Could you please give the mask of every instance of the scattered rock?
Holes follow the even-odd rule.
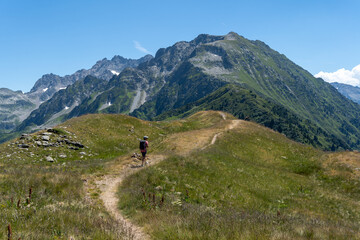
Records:
[[[50,156],[48,156],[44,159],[49,162],[54,162],[54,159]]]
[[[37,146],[42,146],[42,142],[40,141],[35,141],[35,144],[37,144]]]
[[[140,154],[136,153],[133,153],[131,157],[134,158],[140,159],[141,155],[140,157]]]
[[[71,146],[69,146],[68,149],[73,150],[79,150],[79,148]]]
[[[47,132],[51,133],[60,134],[60,131],[56,129],[50,128],[46,130],[48,131]]]
[[[45,135],[44,137],[43,135],[41,139],[44,141],[49,141],[50,139],[50,137]]]
[[[79,142],[74,142],[67,139],[64,139],[64,142],[69,145],[72,145],[78,148],[84,148],[85,146]]]
[[[86,155],[86,152],[80,152],[81,155]]]
[[[19,144],[18,147],[21,148],[29,148],[29,145],[27,144]]]
[[[67,155],[63,154],[60,154],[59,157],[62,158],[67,158]]]
[[[27,134],[22,134],[20,138],[21,140],[25,139],[29,139],[29,135]]]

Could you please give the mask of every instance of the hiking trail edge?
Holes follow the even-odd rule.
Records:
[[[116,174],[112,174],[104,175],[101,179],[96,181],[95,183],[101,192],[100,198],[103,202],[106,209],[116,220],[119,224],[123,226],[126,233],[128,239],[141,240],[151,239],[149,235],[145,233],[141,227],[137,226],[124,216],[118,208],[118,202],[119,200],[117,196],[118,187],[126,177],[133,174],[143,168],[133,167],[130,165],[124,165],[122,169]],[[216,133],[212,138],[211,142],[199,149],[204,149],[214,144],[220,134],[221,134],[225,131],[230,130],[236,128],[240,124],[242,120],[226,120],[226,117],[224,113],[220,113],[223,119],[223,120],[230,121],[221,131]],[[164,155],[150,155],[149,157],[151,165],[157,164],[168,157]],[[186,149],[186,152],[183,152],[182,155],[186,155],[191,151],[197,148],[195,144],[193,149]],[[191,131],[185,133],[191,134]],[[212,135],[214,133],[208,132]],[[212,137],[208,135],[209,139]]]

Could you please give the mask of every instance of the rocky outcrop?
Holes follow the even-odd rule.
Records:
[[[360,104],[360,89],[359,87],[351,86],[351,85],[334,82],[330,84],[337,89],[340,93],[349,99],[359,104]]]
[[[16,125],[23,121],[36,107],[36,106],[25,94],[20,91],[14,91],[5,88],[1,88],[0,91],[0,130],[10,131],[16,127]]]
[[[118,75],[123,69],[130,67],[136,67],[140,64],[144,62],[148,61],[153,57],[150,55],[146,55],[145,57],[138,59],[127,59],[117,55],[110,60],[105,58],[97,62],[92,68],[88,69],[83,69],[78,71],[73,74],[62,77],[54,74],[47,74],[41,77],[35,84],[31,90],[28,94],[29,98],[43,102],[51,98],[53,94],[62,89],[63,89],[79,80],[84,78],[89,75],[97,78],[109,81],[114,75]]]
[[[131,67],[136,67],[140,64],[150,60],[153,58],[150,54],[137,60],[133,59],[127,59],[120,56],[115,56],[110,60],[105,58],[97,62],[92,68],[79,70],[73,74],[62,77],[54,74],[45,74],[36,82],[30,92],[26,93],[19,91],[14,91],[4,88],[0,89],[0,130],[10,131],[15,129],[18,125],[28,117],[32,111],[36,109],[43,103],[53,97],[55,93],[65,89],[69,86],[89,75],[107,81],[109,81],[112,77],[117,75],[126,68]],[[62,107],[72,107],[67,103],[63,103],[68,105]]]
[[[68,132],[67,135],[63,135],[59,130],[50,128],[45,131],[36,133],[31,135],[24,134],[20,137],[18,141],[11,143],[11,145],[16,146],[20,149],[25,148],[30,150],[34,148],[45,148],[49,149],[50,147],[55,148],[53,151],[57,152],[57,148],[64,148],[72,150],[86,149],[86,146],[80,142],[71,139],[77,138],[75,135]],[[59,157],[62,158],[67,158],[66,154],[60,154]],[[81,152],[80,155],[86,155],[86,152]]]

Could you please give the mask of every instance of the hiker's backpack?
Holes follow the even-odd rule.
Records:
[[[146,148],[146,141],[144,140],[140,140],[140,146],[139,146],[141,150],[147,149]]]

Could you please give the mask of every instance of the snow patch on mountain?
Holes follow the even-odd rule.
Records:
[[[117,75],[117,76],[121,73],[114,70],[110,70],[112,74]]]
[[[107,108],[111,106],[113,104],[110,102],[108,102],[104,104],[100,107],[99,111],[100,111]]]

